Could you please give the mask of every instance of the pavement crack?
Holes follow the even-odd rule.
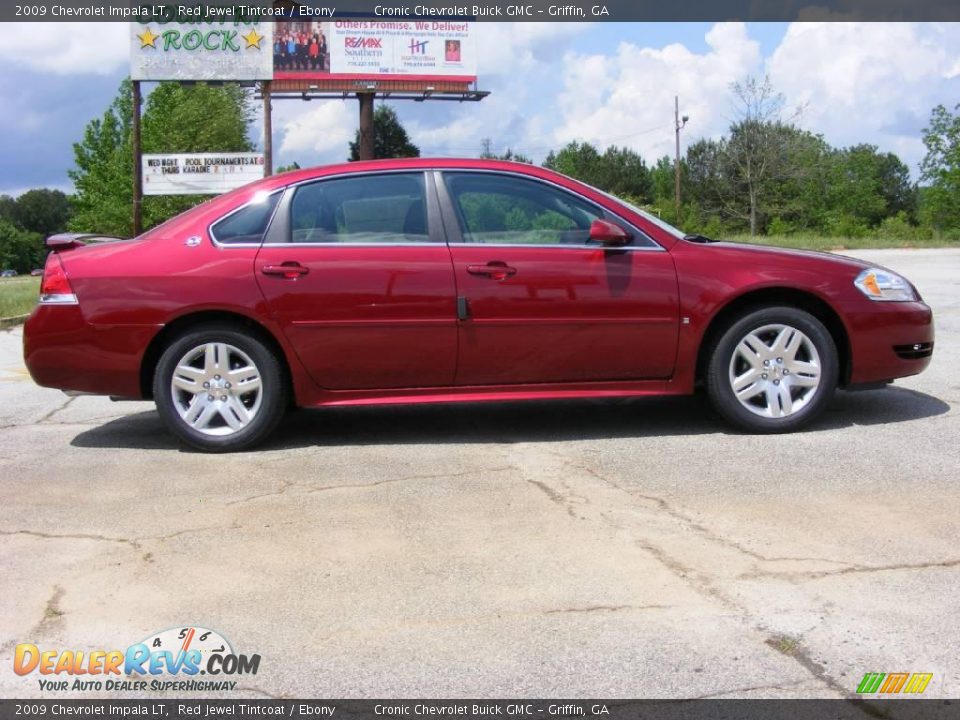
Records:
[[[76,396],[72,396],[67,398],[62,404],[47,413],[35,422],[35,424],[40,424],[48,422],[52,416],[64,410],[71,405],[76,398]]]
[[[34,642],[48,634],[61,620],[64,612],[60,606],[61,601],[65,593],[64,589],[60,585],[55,585],[51,596],[44,605],[43,613],[39,621],[28,631],[26,640]],[[0,646],[0,654],[4,655],[18,644],[17,639]]]
[[[296,486],[298,483],[288,480],[282,480],[279,488],[273,491],[259,494],[231,501],[225,504],[229,506],[253,501],[268,497],[279,496],[284,494],[292,487]]]
[[[0,535],[7,536],[22,535],[44,539],[71,539],[88,540],[124,544],[128,545],[134,549],[139,550],[140,547],[136,539],[111,537],[97,534],[76,533],[72,534],[59,534],[28,530],[0,530]]]
[[[738,695],[749,692],[760,691],[781,691],[802,685],[809,680],[798,680],[793,682],[777,684],[761,685],[738,688],[694,696],[688,699],[695,700],[714,699],[723,698],[732,695]]]
[[[545,615],[568,614],[604,612],[613,612],[639,610],[651,610],[666,609],[670,606],[655,604],[649,605],[597,605],[581,607],[576,607],[547,610],[542,613]]]
[[[516,469],[511,466],[502,466],[500,467],[476,469],[452,474],[447,473],[439,474],[406,476],[369,483],[350,484],[323,486],[306,486],[310,489],[305,491],[305,495],[322,492],[349,489],[367,489],[389,484],[420,480],[451,479],[473,475],[504,472]]]
[[[567,498],[563,495],[543,482],[526,477],[526,482],[536,487],[546,494],[551,501],[564,508],[570,517],[577,518]]]
[[[880,566],[872,566],[856,565],[837,570],[827,571],[759,571],[740,575],[738,579],[769,578],[781,578],[791,580],[809,580],[853,574],[860,574],[884,572],[919,570],[941,568],[948,569],[960,566],[960,559],[954,559],[945,561],[917,563],[908,563]]]
[[[766,644],[781,654],[794,660],[817,680],[825,684],[843,697],[853,697],[849,690],[838,682],[828,674],[824,666],[814,660],[802,643],[800,638],[784,635],[772,635],[765,640]]]
[[[584,472],[614,489],[652,504],[658,509],[710,542],[726,547],[760,562],[770,563],[779,562],[817,562],[844,566],[849,568],[852,563],[825,558],[794,556],[768,556],[752,550],[735,541],[722,536],[673,507],[664,499],[626,488],[588,466],[565,460],[565,464],[574,469]]]

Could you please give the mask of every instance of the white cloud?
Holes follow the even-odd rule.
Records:
[[[743,23],[721,23],[712,27],[705,37],[709,50],[697,54],[681,44],[672,44],[659,48],[640,47],[623,41],[614,55],[596,55],[568,54],[563,61],[564,91],[556,101],[562,118],[551,135],[555,146],[574,140],[587,141],[602,147],[613,144],[630,146],[651,161],[665,154],[672,154],[673,141],[674,96],[680,96],[681,113],[691,117],[683,138],[717,135],[725,129],[730,84],[756,71],[760,62],[759,44],[749,38]]]
[[[482,138],[494,139],[498,152],[509,146],[519,149],[526,145],[542,145],[542,118],[535,112],[543,109],[542,102],[534,104],[529,100],[540,88],[544,76],[560,62],[572,38],[586,30],[589,23],[476,23],[473,28],[477,41],[479,88],[492,91],[491,95],[479,103],[403,102],[392,103],[412,139],[425,156],[476,156],[480,151]],[[279,126],[283,135],[280,152],[303,163],[304,154],[308,154],[311,162],[332,162],[344,159],[348,140],[353,139],[357,123],[356,100],[338,101],[330,100],[310,104],[293,111],[296,117]],[[284,102],[283,112],[288,112],[289,103]]]
[[[12,24],[4,33],[4,39],[0,47],[0,61],[26,66],[31,69],[65,75],[88,73],[108,75],[129,62],[129,35],[128,24],[124,22],[28,22]]]
[[[793,23],[768,61],[769,74],[775,87],[785,95],[790,105],[805,105],[802,126],[824,135],[831,144],[840,145],[869,142],[900,154],[906,162],[916,165],[924,152],[919,133],[929,117],[931,108],[939,103],[953,105],[960,89],[956,48],[960,45],[960,25],[947,23]]]
[[[313,158],[319,158],[319,162],[334,162],[346,160],[347,144],[353,138],[358,121],[357,101],[322,100],[314,102],[278,101],[273,102],[275,127],[282,137],[278,147],[282,162],[296,160],[303,165],[308,162],[313,165]]]

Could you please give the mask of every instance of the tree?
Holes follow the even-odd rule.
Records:
[[[254,147],[248,135],[252,111],[249,94],[237,85],[210,86],[202,83],[186,87],[177,83],[160,83],[146,99],[142,120],[142,148],[144,153],[231,152],[249,151]],[[132,100],[130,80],[122,82],[117,96],[102,117],[88,123],[82,141],[74,145],[76,169],[69,172],[76,190],[72,200],[75,212],[69,223],[72,230],[128,235],[132,232],[132,156],[131,133]],[[202,201],[206,196],[152,196],[144,198],[143,209],[144,227],[148,228]]]
[[[929,128],[924,129],[923,140],[928,152],[921,164],[921,180],[928,185],[923,192],[923,215],[932,226],[939,230],[960,228],[960,105],[954,106],[957,113],[953,114],[941,104],[932,110]]]
[[[275,171],[279,174],[280,173],[302,169],[298,162],[294,161],[287,165],[282,165]]]
[[[67,195],[59,190],[42,188],[30,190],[20,195],[15,202],[13,214],[13,219],[20,228],[29,232],[37,233],[44,237],[66,230],[71,213],[71,209]]]
[[[480,159],[491,159],[517,162],[529,164],[533,164],[532,159],[518,152],[515,154],[510,146],[503,154],[495,154],[492,149],[492,142],[490,138],[483,138],[481,141],[481,148]]]
[[[783,118],[785,101],[783,95],[775,91],[768,77],[761,80],[749,76],[743,83],[734,83],[731,88],[734,95],[737,118],[731,127],[730,136],[725,145],[725,156],[733,192],[745,201],[745,211],[740,209],[743,203],[726,202],[726,208],[730,213],[745,215],[751,235],[755,235],[761,227],[761,216],[771,180],[784,177],[787,149],[786,141],[790,138],[791,121]]]
[[[572,141],[558,152],[550,152],[543,163],[545,167],[575,178],[612,194],[628,197],[632,200],[642,203],[650,201],[652,194],[652,186],[650,172],[641,156],[627,148],[608,147],[602,154],[590,143]]]
[[[374,114],[374,158],[379,159],[409,157],[420,157],[419,148],[411,142],[407,133],[393,109],[386,105],[381,104],[376,107]],[[355,140],[349,143],[349,161],[359,161],[360,134],[358,129],[355,135]]]
[[[0,269],[13,269],[20,273],[24,273],[42,265],[45,252],[41,234],[25,231],[15,225],[7,219],[0,217]]]

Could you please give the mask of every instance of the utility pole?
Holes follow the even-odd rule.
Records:
[[[357,96],[359,101],[359,160],[372,160],[375,156],[374,96],[374,92],[359,92]]]
[[[133,237],[138,236],[142,231],[142,211],[143,189],[142,162],[141,131],[141,86],[139,80],[133,80],[132,85],[132,118],[131,135],[133,162],[133,216],[132,221]]]
[[[680,162],[680,132],[689,120],[689,116],[685,115],[681,118],[679,114],[679,98],[675,95],[675,137],[676,141],[675,160],[675,223],[680,223],[680,209],[681,205],[680,184],[681,177]]]
[[[272,132],[272,124],[271,81],[268,80],[261,83],[261,92],[263,100],[264,147],[264,178],[273,174],[273,155]]]

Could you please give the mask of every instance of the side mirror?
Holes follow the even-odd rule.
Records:
[[[616,247],[627,245],[632,239],[631,235],[619,226],[609,221],[601,219],[597,219],[592,222],[589,233],[589,239],[607,246]]]

